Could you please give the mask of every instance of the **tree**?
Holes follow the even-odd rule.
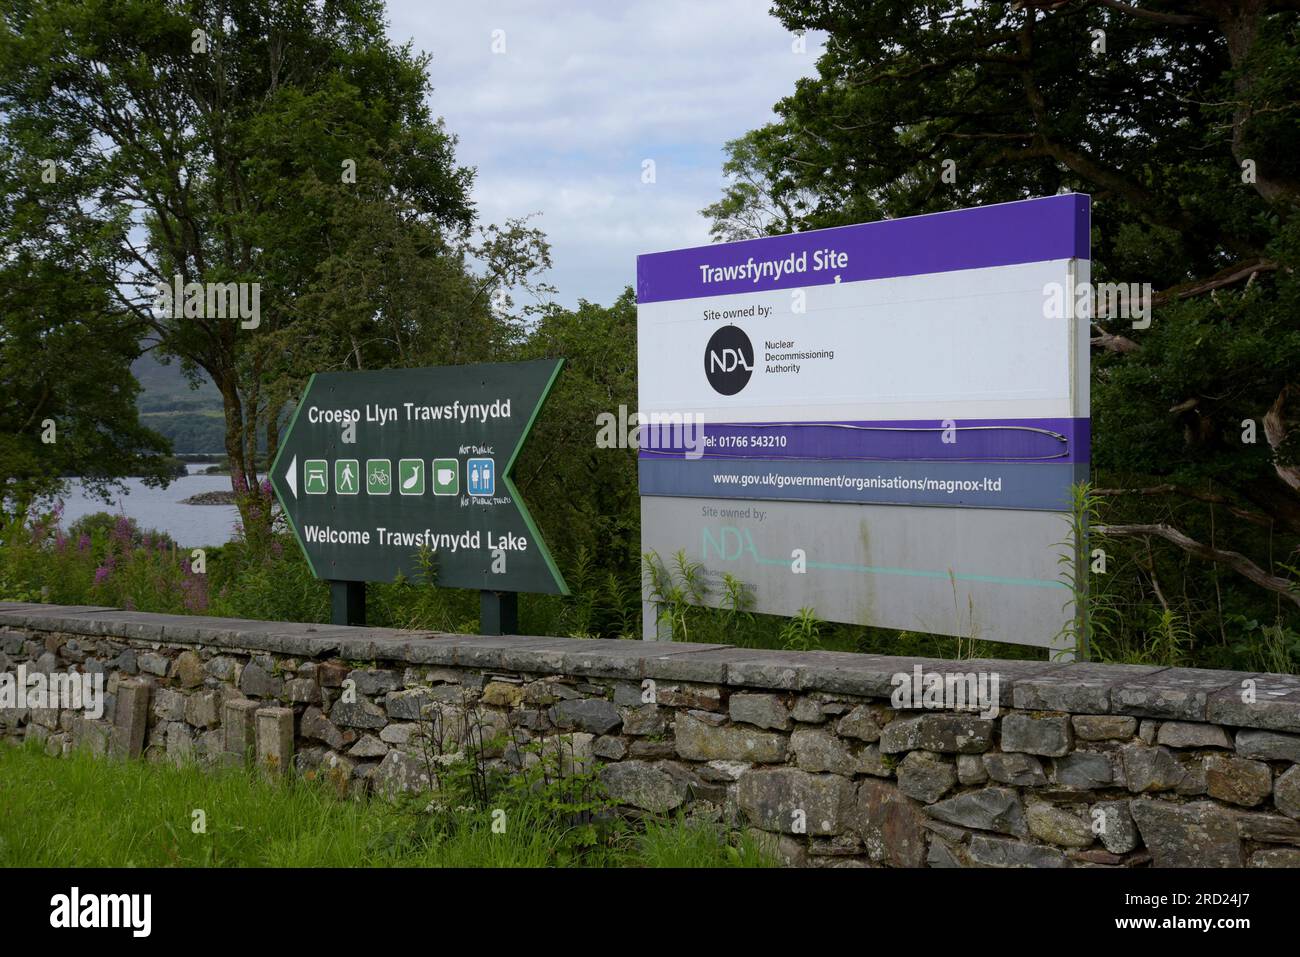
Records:
[[[971,5],[959,2],[777,0],[774,11],[789,30],[828,32],[816,77],[804,79],[775,108],[780,119],[730,145],[731,163],[761,175],[733,183],[710,210],[718,236],[735,229],[756,202],[785,211],[794,229],[819,228],[1076,190],[1093,195],[1093,281],[1151,282],[1156,292],[1152,327],[1137,331],[1104,316],[1096,320],[1093,395],[1095,480],[1108,495],[1108,530],[1132,542],[1122,567],[1156,601],[1167,603],[1170,579],[1181,579],[1189,615],[1210,611],[1221,633],[1225,614],[1288,609],[1295,577],[1279,576],[1300,539],[1300,439],[1295,425],[1300,398],[1300,287],[1294,271],[1300,260],[1300,120],[1297,4],[1272,0],[1245,4],[1046,0]]]
[[[457,234],[469,228],[474,214],[467,195],[473,172],[454,163],[454,138],[427,111],[428,58],[387,41],[379,0],[172,2],[165,0],[5,0],[0,11],[0,117],[31,149],[77,175],[79,216],[102,231],[95,266],[109,281],[110,312],[132,315],[155,334],[160,350],[209,375],[224,399],[226,448],[236,492],[256,484],[258,436],[274,456],[294,383],[301,380],[293,333],[335,253],[346,248],[354,272],[383,269],[383,251],[351,242],[359,203],[367,203],[377,218],[399,219],[427,235]],[[204,283],[195,308],[179,316],[159,308],[159,283]],[[224,291],[237,289],[246,313],[221,315]],[[245,526],[264,525],[267,517],[250,504],[243,506]]]
[[[140,475],[150,484],[164,484],[169,473],[164,457],[169,448],[162,436],[140,426],[135,403],[137,385],[130,372],[142,327],[134,317],[108,309],[109,278],[95,272],[93,249],[98,236],[81,231],[73,202],[77,194],[19,140],[0,138],[0,292],[0,470],[0,518],[6,524],[26,520],[35,504],[62,491],[65,476],[82,476],[89,490],[103,494],[123,475]]]

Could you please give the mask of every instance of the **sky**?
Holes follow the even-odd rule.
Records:
[[[637,254],[709,243],[708,220],[698,212],[721,196],[724,142],[773,120],[772,105],[793,91],[797,77],[813,74],[823,38],[810,34],[804,52],[794,52],[795,38],[769,12],[765,0],[641,0],[530,2],[503,0],[388,0],[390,39],[431,54],[432,109],[458,138],[458,162],[478,168],[473,194],[483,223],[532,214],[551,242],[554,266],[545,279],[557,288],[555,300],[571,308],[581,299],[608,305],[634,279]],[[654,183],[642,183],[645,160],[653,161]]]

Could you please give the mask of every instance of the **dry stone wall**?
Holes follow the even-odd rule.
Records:
[[[53,755],[79,748],[126,758],[213,764],[256,762],[269,772],[316,775],[357,796],[430,786],[418,742],[434,727],[441,751],[455,753],[470,726],[489,743],[489,760],[514,769],[529,759],[528,741],[553,740],[576,765],[595,768],[612,796],[631,813],[678,813],[752,829],[789,865],[923,867],[1300,866],[1300,677],[1168,668],[987,660],[961,662],[824,652],[788,653],[699,644],[448,635],[380,629],[145,614],[102,608],[0,603],[0,672],[14,689],[21,674],[102,674],[107,697],[101,717],[73,709],[12,707],[0,710],[0,736],[13,741],[36,739]],[[917,666],[926,675],[997,677],[997,712],[893,707],[895,675],[913,675]]]

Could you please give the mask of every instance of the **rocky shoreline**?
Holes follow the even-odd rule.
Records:
[[[235,505],[234,492],[227,490],[216,490],[196,494],[180,501],[180,504],[191,505]]]

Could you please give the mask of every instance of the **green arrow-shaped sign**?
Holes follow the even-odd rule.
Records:
[[[567,587],[513,482],[510,471],[563,364],[563,359],[524,362],[312,375],[270,472],[272,485],[316,577],[339,581],[392,581],[398,574],[414,579],[423,576],[422,555],[429,557],[436,584],[462,588],[568,594]]]

